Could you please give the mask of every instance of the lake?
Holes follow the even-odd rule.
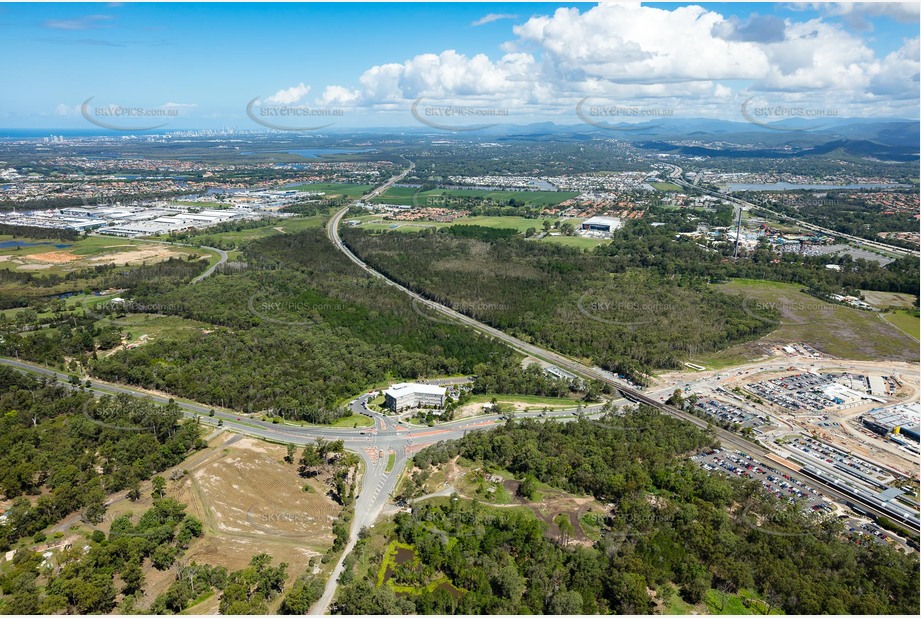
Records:
[[[302,149],[296,149],[280,151],[267,151],[259,153],[249,151],[238,153],[241,155],[248,155],[272,153],[280,153],[295,154],[304,158],[321,158],[319,157],[341,154],[355,154],[376,151],[372,148],[362,149],[322,148],[304,148]]]
[[[71,244],[57,244],[50,242],[29,242],[23,241],[11,240],[9,241],[4,241],[0,242],[0,250],[28,247],[32,247],[48,245],[53,245],[55,248],[60,249],[68,248],[72,246]]]

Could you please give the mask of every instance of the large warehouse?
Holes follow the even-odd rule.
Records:
[[[622,227],[622,222],[619,218],[603,216],[594,216],[582,222],[581,229],[585,231],[596,231],[610,233]]]
[[[392,410],[397,411],[423,406],[428,407],[440,407],[444,405],[445,397],[447,390],[442,387],[433,385],[412,383],[399,383],[392,386],[384,392],[385,398],[385,405]]]
[[[919,442],[919,416],[921,416],[921,406],[916,403],[913,404],[900,404],[872,410],[861,418],[863,425],[869,429],[881,435],[891,434],[904,436],[916,442]]]

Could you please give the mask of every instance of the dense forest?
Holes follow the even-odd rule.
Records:
[[[740,300],[707,289],[702,280],[635,266],[617,275],[612,260],[557,245],[513,239],[508,241],[459,238],[446,234],[391,234],[371,235],[349,230],[345,241],[372,266],[425,295],[523,339],[533,341],[569,355],[591,359],[604,368],[631,376],[637,382],[653,367],[676,367],[689,354],[714,350],[766,333],[767,323],[743,311]],[[415,258],[424,253],[428,260]]]
[[[34,535],[71,513],[80,511],[83,518],[95,524],[105,515],[105,499],[109,493],[127,489],[135,496],[140,482],[169,467],[180,463],[191,451],[202,446],[197,424],[189,422],[180,423],[181,413],[176,405],[159,406],[149,401],[123,396],[95,400],[81,389],[61,386],[0,366],[0,489],[4,498],[13,500],[0,525],[0,551],[6,551],[20,538]]]
[[[9,320],[0,317],[0,352],[77,372],[81,368],[100,378],[161,390],[205,402],[241,410],[316,422],[330,422],[350,412],[341,406],[342,400],[377,383],[442,375],[483,373],[493,393],[545,394],[568,391],[570,385],[550,380],[538,372],[521,370],[509,348],[430,315],[424,309],[361,271],[331,245],[320,229],[293,234],[276,235],[248,244],[245,249],[246,269],[221,271],[193,286],[188,282],[201,271],[204,261],[177,259],[122,271],[105,270],[97,274],[107,287],[130,289],[130,303],[93,303],[91,313],[67,312],[61,299],[38,304]],[[201,327],[180,329],[124,350],[119,318],[142,311],[197,320]]]
[[[430,320],[404,296],[369,277],[335,249],[320,230],[309,230],[296,234],[275,235],[246,246],[245,256],[250,268],[242,272],[217,274],[193,286],[155,278],[133,285],[133,300],[142,305],[163,307],[164,312],[204,322],[214,328],[163,337],[132,350],[121,350],[92,362],[92,373],[103,378],[164,390],[197,400],[255,412],[279,412],[289,418],[327,423],[348,412],[339,405],[343,399],[386,380],[413,379],[443,374],[471,373],[477,365],[512,355],[506,347],[485,338],[474,336],[461,327]]]
[[[714,444],[713,438],[691,426],[644,407],[623,416],[609,416],[598,422],[581,420],[570,423],[513,422],[491,432],[471,432],[460,441],[433,446],[417,455],[415,464],[427,469],[460,455],[461,461],[508,471],[520,478],[531,478],[578,495],[587,494],[610,506],[598,523],[603,536],[589,547],[548,533],[545,523],[523,510],[494,509],[470,500],[427,501],[395,517],[394,540],[411,547],[419,561],[394,570],[394,583],[416,587],[416,593],[397,593],[378,579],[380,560],[371,560],[368,572],[350,572],[339,595],[338,613],[445,613],[449,614],[586,613],[653,613],[655,597],[661,601],[676,593],[686,602],[698,603],[713,589],[723,596],[753,590],[762,600],[761,612],[856,614],[913,613],[918,606],[919,559],[879,544],[857,545],[842,538],[843,527],[836,520],[818,521],[765,493],[756,482],[710,475],[684,456]],[[459,593],[425,585],[446,577]],[[359,542],[358,553],[371,551]]]
[[[86,291],[113,288],[128,288],[139,282],[155,278],[171,280],[175,283],[187,282],[204,271],[208,266],[208,261],[195,254],[189,254],[186,258],[173,257],[157,263],[136,265],[127,268],[113,264],[103,264],[62,274],[52,273],[46,274],[8,269],[0,269],[0,285],[3,293],[0,297],[0,309],[30,306],[39,309],[59,299],[61,294],[82,293]]]
[[[348,246],[375,268],[428,297],[517,336],[577,357],[590,358],[603,367],[639,381],[653,368],[676,368],[690,356],[711,351],[766,334],[769,320],[760,319],[742,308],[742,299],[715,291],[707,284],[739,277],[798,283],[818,294],[863,289],[918,293],[918,261],[906,258],[884,267],[871,261],[837,258],[841,271],[824,268],[829,257],[778,256],[766,248],[758,248],[748,260],[730,261],[714,247],[706,248],[686,237],[674,237],[681,229],[677,222],[656,228],[645,222],[633,222],[615,234],[611,243],[586,251],[491,233],[479,236],[467,230],[460,235],[446,232],[420,234],[388,233],[371,234],[353,228],[344,230],[343,237]]]

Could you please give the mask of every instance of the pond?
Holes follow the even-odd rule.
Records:
[[[0,241],[0,250],[5,249],[9,249],[29,247],[33,247],[51,245],[58,249],[62,249],[71,247],[71,244],[58,244],[50,242],[30,242],[24,241],[11,240],[7,241]]]

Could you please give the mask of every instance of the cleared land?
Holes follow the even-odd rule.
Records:
[[[898,328],[878,317],[876,313],[825,302],[803,292],[800,285],[750,280],[736,280],[716,287],[723,292],[742,296],[748,306],[769,305],[778,310],[781,316],[777,328],[757,341],[731,347],[719,353],[696,358],[691,361],[713,369],[753,360],[769,354],[769,350],[779,344],[803,342],[830,356],[859,360],[884,360],[917,361],[917,343]]]
[[[321,227],[328,218],[324,215],[317,215],[308,217],[293,217],[280,222],[275,222],[260,227],[217,233],[203,233],[189,238],[186,242],[193,244],[202,244],[207,245],[214,239],[218,238],[239,245],[280,233],[293,233],[307,229]]]
[[[395,230],[403,232],[411,232],[420,230],[427,227],[434,227],[439,228],[454,225],[476,225],[484,227],[514,229],[520,232],[525,232],[528,228],[533,228],[539,232],[543,231],[543,224],[544,218],[528,218],[516,216],[475,216],[461,217],[450,223],[426,221],[401,221],[384,219],[377,214],[358,218],[362,222],[361,229],[376,230]],[[558,220],[571,223],[575,226],[581,223],[581,219],[568,219],[546,218],[552,223]]]
[[[583,220],[576,218],[539,218],[535,219],[516,216],[477,216],[461,217],[450,223],[427,221],[404,221],[386,220],[378,215],[367,215],[356,219],[362,222],[361,229],[406,232],[416,232],[429,228],[434,228],[438,229],[455,225],[477,225],[482,227],[512,229],[522,233],[526,232],[530,228],[534,228],[539,234],[543,234],[543,223],[545,219],[553,223],[557,221],[578,226]],[[588,238],[579,236],[545,235],[536,242],[547,242],[584,249],[589,249],[610,242],[605,239]]]
[[[117,265],[121,266],[160,262],[173,257],[185,256],[191,254],[202,254],[204,250],[153,243],[132,241],[121,238],[109,238],[92,236],[72,242],[67,242],[17,238],[14,242],[29,243],[30,246],[10,247],[0,249],[0,268],[22,271],[39,271],[43,273],[65,274],[77,270],[102,265]],[[14,239],[7,236],[0,236],[0,242]]]
[[[915,306],[916,298],[914,295],[903,293],[872,291],[861,290],[861,293],[869,304],[882,309],[889,307],[910,308]]]
[[[166,495],[187,505],[186,512],[204,523],[204,536],[194,541],[183,557],[183,561],[225,566],[231,571],[246,567],[254,554],[266,552],[273,556],[274,563],[288,562],[288,586],[307,569],[309,559],[325,552],[333,543],[332,524],[342,508],[326,495],[326,474],[307,480],[299,476],[296,464],[284,463],[285,447],[224,432],[212,436],[208,447],[192,455],[179,465],[160,474],[167,482]],[[141,484],[142,498],[136,502],[127,501],[123,492],[114,496],[103,522],[94,527],[106,532],[117,517],[125,513],[133,514],[135,519],[152,506],[152,484],[148,481]],[[146,580],[144,606],[148,605],[175,580],[175,570],[159,571],[148,565],[144,570]],[[217,613],[217,594],[188,609],[188,613]],[[61,530],[70,529],[67,533],[91,530],[75,514],[59,526]],[[302,491],[305,484],[310,487],[310,492]]]
[[[126,346],[141,345],[155,339],[185,331],[204,330],[208,328],[208,324],[175,316],[146,313],[137,313],[115,318],[104,318],[96,323],[98,327],[113,326],[119,329],[126,337],[124,345],[116,349],[122,349]]]
[[[583,249],[590,249],[611,242],[606,239],[599,239],[587,237],[558,235],[549,235],[542,238],[539,242],[547,242]]]

